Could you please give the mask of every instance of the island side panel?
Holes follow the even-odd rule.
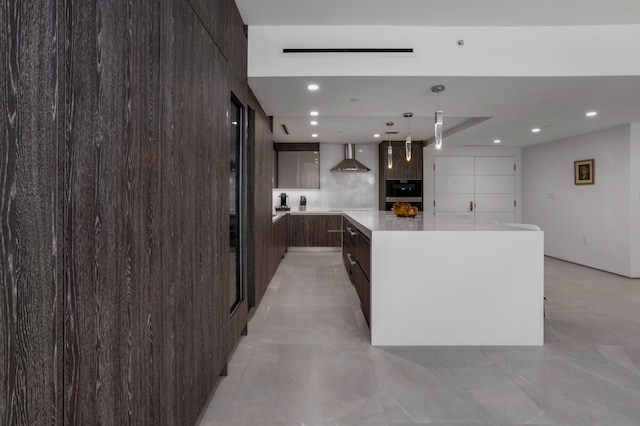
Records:
[[[437,231],[429,232],[377,231],[372,233],[371,320],[372,346],[437,345],[543,345],[543,300],[544,286],[543,231]]]

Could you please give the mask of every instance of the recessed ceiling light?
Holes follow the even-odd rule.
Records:
[[[315,134],[315,133],[311,135],[313,138],[317,138],[318,136],[318,134]]]
[[[493,141],[496,145],[497,144],[501,143],[501,140],[500,139],[496,139]]]
[[[374,134],[373,137],[375,138],[379,138],[380,136],[380,134]]]
[[[317,116],[319,115],[318,111],[311,111],[310,114],[312,116]]]
[[[308,90],[313,91],[315,91],[319,89],[319,85],[315,84],[310,84],[306,87],[308,87]]]
[[[534,128],[530,130],[532,131],[530,132],[537,133],[541,131],[541,129],[539,128]]]
[[[312,121],[311,120],[310,125],[314,126],[318,124],[318,122],[316,121]]]
[[[351,101],[350,102],[354,103],[359,102],[359,99],[357,98],[353,98],[349,100]]]
[[[590,111],[584,114],[586,115],[584,116],[589,117],[593,117],[597,115],[598,113],[595,111]]]

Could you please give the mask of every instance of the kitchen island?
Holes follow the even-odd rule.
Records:
[[[368,302],[372,346],[468,345],[543,345],[543,295],[544,291],[543,252],[543,231],[496,224],[477,224],[470,220],[448,216],[436,216],[420,214],[417,218],[399,218],[389,212],[375,211],[344,211],[344,218],[370,240],[370,292]]]

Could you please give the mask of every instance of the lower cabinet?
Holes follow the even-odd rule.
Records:
[[[272,278],[287,250],[288,236],[288,228],[289,218],[288,215],[279,219],[272,224],[272,235],[271,246],[269,252],[269,280]]]
[[[341,243],[341,215],[337,214],[289,214],[289,247],[340,247]]]
[[[360,300],[363,313],[366,321],[370,326],[370,301],[371,297],[370,282],[370,264],[371,247],[370,240],[363,234],[348,220],[343,218],[343,260],[351,281],[353,284]]]

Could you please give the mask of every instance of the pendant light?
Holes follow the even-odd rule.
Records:
[[[435,148],[439,150],[442,146],[443,137],[442,133],[443,121],[443,112],[439,106],[439,93],[445,90],[445,85],[436,85],[431,87],[432,92],[437,93],[437,108],[434,117],[435,144]]]
[[[413,113],[411,112],[407,112],[402,115],[407,119],[407,134],[405,144],[405,154],[406,160],[407,162],[411,161],[411,140],[410,123],[410,119],[413,115]]]
[[[388,169],[392,169],[393,167],[393,161],[392,157],[393,151],[392,149],[391,134],[390,130],[385,133],[389,135],[389,138],[387,152],[387,165]],[[390,127],[394,125],[394,123],[392,122],[385,122],[389,130],[391,128]]]

